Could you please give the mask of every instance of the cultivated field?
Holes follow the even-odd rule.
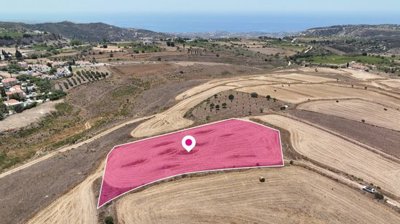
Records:
[[[386,80],[382,80],[378,82],[380,83],[387,86],[392,87],[390,88],[400,89],[400,79],[390,79]]]
[[[284,165],[279,133],[278,131],[252,122],[235,119],[230,119],[169,134],[139,141],[115,147],[107,157],[107,164],[103,178],[101,193],[99,199],[99,207],[127,192],[145,185],[167,178],[183,174],[224,169],[234,169],[265,166],[275,167]],[[195,144],[195,147],[189,152],[184,149],[181,142],[185,136],[193,136],[195,143],[190,140],[190,145]]]
[[[293,119],[277,115],[266,115],[257,117],[257,118],[263,121],[287,130],[291,133],[291,142],[295,150],[301,154],[313,160],[324,164],[328,166],[354,176],[361,178],[369,183],[373,183],[385,190],[392,193],[397,196],[400,196],[400,165],[399,163],[379,155],[355,144],[347,141],[342,138],[326,132],[317,128]]]
[[[348,73],[353,77],[360,80],[367,80],[378,79],[382,79],[382,77],[373,73],[368,72],[360,70],[350,69],[344,69],[342,70]]]
[[[317,83],[332,82],[336,81],[336,79],[324,77],[319,76],[307,75],[295,73],[288,73],[290,74],[279,75],[275,76],[280,78],[282,77],[291,80],[299,81],[307,83]]]
[[[327,100],[325,101],[318,101],[308,102],[300,105],[296,108],[298,109],[322,113],[336,116],[341,117],[352,120],[359,121],[364,120],[364,123],[372,124],[377,126],[395,130],[400,131],[400,111],[393,108],[388,108],[384,106],[374,103],[366,101],[360,100],[341,100],[337,102],[334,100]]]
[[[358,88],[354,88],[331,84],[291,84],[290,86],[286,85],[283,88],[282,85],[264,85],[249,87],[245,87],[237,90],[250,93],[252,92],[256,92],[263,96],[270,95],[280,100],[285,101],[296,104],[311,100],[334,99],[353,99],[355,98],[370,101],[378,102],[383,105],[397,109],[400,108],[400,99],[381,94],[381,93],[366,90]]]
[[[286,152],[292,152],[284,156],[295,163],[305,162],[292,155],[300,154],[310,159],[309,163],[318,170],[336,169],[339,181],[334,181],[332,176],[327,177],[313,171],[296,166],[287,166],[277,169],[256,169],[237,172],[221,173],[181,179],[155,185],[126,195],[106,206],[106,212],[122,223],[265,223],[400,223],[400,215],[382,201],[373,200],[373,196],[356,189],[361,184],[372,183],[395,200],[400,199],[400,162],[389,154],[399,145],[397,138],[400,99],[394,91],[390,92],[370,87],[370,83],[385,81],[381,76],[362,74],[351,75],[349,71],[320,68],[295,68],[288,70],[266,72],[249,69],[242,73],[243,66],[239,67],[217,64],[190,63],[185,59],[183,63],[167,62],[122,65],[110,68],[113,74],[109,79],[71,90],[68,100],[81,109],[79,113],[94,119],[105,114],[118,114],[120,119],[155,114],[137,126],[117,126],[114,130],[121,140],[137,139],[183,129],[201,123],[232,117],[247,117],[250,110],[259,119],[289,133],[283,142]],[[79,184],[74,184],[67,193],[57,199],[50,195],[45,208],[35,215],[29,223],[101,223],[104,210],[96,211],[97,191],[92,184],[101,176],[105,163],[86,173],[86,179]],[[389,141],[390,150],[381,150],[369,141],[361,141],[369,135],[358,134],[340,135],[334,127],[326,123],[310,119],[312,124],[306,123],[300,115],[295,119],[288,116],[297,116],[296,112],[312,113],[317,111],[320,116],[315,118],[342,122],[346,125],[356,121],[360,126],[343,125],[344,129],[368,126],[367,131],[375,130]],[[87,154],[98,147],[103,137],[110,142],[118,142],[104,136],[84,148]],[[225,101],[227,108],[209,114],[210,103],[221,104]],[[27,166],[10,173],[6,178],[18,177],[21,171],[31,169]],[[234,94],[235,100],[226,103],[227,94]],[[46,188],[41,177],[36,175],[42,189]],[[259,182],[260,175],[267,179],[264,183]],[[19,220],[26,220],[31,211]],[[252,93],[257,93],[258,97],[250,97]],[[36,165],[47,161],[41,159]],[[350,183],[352,189],[342,182]],[[36,195],[42,199],[47,195]],[[142,85],[147,87],[137,91]],[[108,211],[115,209],[116,214]],[[65,170],[71,176],[70,170]]]
[[[322,176],[299,167],[290,167],[275,169],[259,169],[240,172],[215,174],[209,176],[190,178],[186,178],[152,187],[140,192],[128,195],[117,202],[116,209],[119,223],[267,223],[378,223],[400,223],[400,216],[381,204],[363,196],[358,192]],[[265,184],[258,181],[260,176],[266,177]]]

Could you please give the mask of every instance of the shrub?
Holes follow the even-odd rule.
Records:
[[[109,216],[107,216],[104,221],[105,224],[114,224],[114,222],[113,217]]]
[[[268,95],[266,97],[268,101],[272,98],[270,97],[272,96]]]
[[[52,101],[57,100],[67,95],[66,94],[66,93],[61,90],[54,90],[56,91],[52,92],[53,93],[49,95],[49,99]]]
[[[252,92],[251,95],[252,98],[258,98],[258,93],[254,92]]]
[[[383,200],[384,199],[384,195],[378,192],[374,194],[375,199],[379,200]]]
[[[15,112],[19,113],[23,112],[24,108],[23,106],[19,104],[20,105],[16,105],[14,108]]]
[[[37,102],[35,102],[31,104],[26,106],[25,109],[29,109],[33,108],[37,106]]]

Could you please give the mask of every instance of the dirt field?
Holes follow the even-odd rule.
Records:
[[[400,79],[387,79],[389,80],[385,80],[377,81],[380,83],[387,86],[392,87],[390,88],[400,89]]]
[[[130,194],[118,201],[116,208],[119,223],[253,223],[361,223],[400,223],[400,216],[392,211],[358,192],[319,175],[299,167],[285,167],[277,169],[272,168],[251,170],[242,172],[215,174],[203,177],[187,178],[154,186],[141,192]],[[258,180],[260,176],[265,176],[266,182],[261,184]]]
[[[0,122],[0,132],[4,131],[20,129],[21,128],[29,126],[29,125],[38,121],[42,118],[46,116],[48,114],[54,111],[56,111],[55,106],[57,104],[63,102],[63,100],[60,100],[56,101],[46,102],[37,106],[37,107],[26,110],[21,113],[13,115]]]
[[[400,136],[400,132],[370,125],[361,122],[324,114],[307,111],[299,110],[293,110],[289,113],[299,118],[324,127],[328,129],[332,130],[351,139],[361,142],[390,155],[400,158],[399,142]]]
[[[382,76],[372,73],[360,70],[350,69],[341,69],[344,71],[348,73],[353,77],[357,79],[364,80],[380,79],[384,78]]]
[[[203,172],[211,170],[248,168],[249,167],[280,167],[284,165],[282,150],[279,132],[268,127],[256,124],[252,122],[236,119],[231,119],[176,132],[116,147],[107,155],[107,163],[103,178],[101,193],[99,197],[99,206],[102,206],[108,202],[114,200],[125,193],[164,179],[190,173]],[[195,147],[190,152],[183,149],[181,141],[184,136],[193,136],[193,142],[183,144]]]
[[[97,208],[96,206],[97,202],[94,194],[92,188],[92,184],[97,178],[101,177],[102,171],[104,164],[102,164],[94,173],[85,179],[85,180],[72,190],[58,199],[53,203],[49,206],[42,210],[32,219],[26,223],[33,224],[43,224],[64,223],[66,224],[73,223],[98,224],[97,215]]]
[[[347,71],[305,68],[268,72],[243,66],[218,64],[223,59],[211,60],[213,64],[189,63],[163,62],[176,56],[162,57],[162,62],[112,66],[113,75],[110,79],[75,88],[67,99],[79,108],[80,115],[86,119],[94,119],[109,114],[113,120],[107,126],[112,128],[114,123],[135,116],[156,115],[137,126],[129,125],[98,139],[94,142],[65,153],[67,159],[51,158],[0,178],[0,195],[6,195],[0,214],[0,218],[7,223],[14,221],[21,223],[38,211],[30,223],[98,223],[99,212],[94,209],[98,194],[92,189],[93,183],[101,175],[103,166],[97,166],[105,152],[112,148],[112,144],[186,128],[200,121],[207,122],[207,114],[200,111],[206,100],[222,106],[228,93],[237,93],[247,97],[236,97],[232,103],[242,103],[245,109],[252,108],[251,115],[256,115],[261,106],[266,106],[267,112],[290,113],[328,128],[340,134],[334,134],[308,124],[278,115],[263,115],[258,118],[277,127],[289,130],[291,137],[283,144],[293,146],[297,152],[324,165],[363,179],[363,184],[372,183],[381,187],[384,192],[400,197],[400,163],[389,155],[383,156],[339,135],[362,142],[368,138],[364,143],[392,155],[398,152],[398,132],[350,120],[322,113],[317,116],[308,116],[309,111],[295,110],[291,103],[299,103],[314,99],[338,100],[347,114],[350,107],[360,113],[371,109],[370,104],[375,105],[373,111],[378,112],[379,106],[389,108],[386,112],[395,113],[385,119],[393,119],[400,104],[400,99],[375,88],[363,89],[369,81],[356,80]],[[234,222],[249,223],[269,221],[273,223],[399,223],[400,216],[388,207],[357,191],[316,173],[297,167],[290,166],[280,169],[261,169],[188,178],[161,184],[124,196],[115,203],[118,223],[178,223],[207,222],[218,223]],[[239,110],[231,110],[225,113],[211,114],[210,120],[249,115]],[[290,106],[288,111],[270,110],[286,103]],[[342,80],[349,80],[357,84],[353,89],[349,83],[336,83],[338,76]],[[251,99],[247,93],[258,92],[259,98]],[[276,105],[266,99],[267,95],[277,99]],[[385,136],[375,142],[371,134]],[[261,184],[258,180],[259,176],[266,176],[266,182]],[[341,175],[349,182],[356,183],[345,175]],[[199,116],[194,118],[187,116],[189,112]],[[367,106],[356,103],[369,101]],[[14,198],[23,198],[22,204]],[[99,147],[101,152],[91,152]],[[348,122],[332,124],[344,120]],[[201,61],[200,57],[191,59]],[[373,117],[365,119],[367,123]],[[380,116],[373,119],[382,120]],[[385,120],[387,126],[391,121]]]
[[[256,92],[263,96],[270,95],[280,100],[285,101],[292,103],[301,103],[309,100],[330,99],[353,99],[355,98],[370,101],[378,102],[389,107],[396,109],[400,108],[400,99],[381,94],[373,91],[356,88],[346,87],[337,85],[329,84],[291,84],[290,86],[286,85],[283,88],[282,85],[263,85],[252,87],[245,87],[237,90],[239,91],[248,92]]]
[[[340,100],[339,102],[328,100],[330,101],[315,101],[302,104],[297,107],[297,109],[310,111],[322,113],[336,116],[352,120],[358,121],[365,120],[365,123],[375,125],[377,126],[395,130],[400,131],[400,111],[392,108],[388,108],[375,103],[373,103],[361,100]]]
[[[90,213],[81,213],[77,206],[73,206],[64,211],[68,214],[74,214],[76,215],[61,216],[63,215],[52,216],[52,219],[42,218],[50,214],[59,214],[58,206],[64,206],[55,204],[66,204],[71,206],[71,203],[88,208],[91,201],[81,200],[82,198],[74,193],[64,194],[84,180],[99,164],[108,152],[114,145],[128,142],[133,140],[128,132],[138,125],[137,122],[129,125],[121,127],[87,144],[84,144],[72,150],[65,151],[54,156],[33,164],[28,168],[18,170],[0,178],[0,201],[1,199],[0,219],[5,223],[23,223],[30,217],[44,208],[46,208],[47,213],[39,213],[35,218],[40,223],[46,220],[50,223],[58,223],[60,222],[71,223],[71,217],[78,219],[87,220],[94,219],[81,215],[85,214],[90,217]],[[64,198],[75,197],[78,201],[73,202],[72,198],[64,201]],[[80,221],[74,223],[86,223]],[[54,209],[53,213],[49,212]],[[88,181],[83,182],[88,184]],[[81,191],[73,190],[77,192]]]
[[[313,160],[357,177],[361,178],[369,183],[373,183],[381,187],[385,190],[392,193],[397,196],[400,196],[400,171],[400,164],[391,160],[389,160],[379,155],[343,139],[339,137],[326,132],[306,124],[289,118],[277,115],[265,115],[257,118],[263,121],[288,130],[291,134],[291,141],[293,146],[299,153],[308,157]]]
[[[309,75],[300,74],[296,73],[289,73],[291,74],[279,75],[275,76],[277,77],[281,77],[298,81],[309,83],[318,83],[331,82],[335,82],[336,80],[337,79],[323,77],[319,76]]]

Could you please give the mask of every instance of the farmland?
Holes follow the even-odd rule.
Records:
[[[186,43],[176,42],[173,48],[164,41],[152,47],[146,47],[138,42],[107,43],[107,48],[102,44],[91,48],[89,58],[106,64],[76,68],[71,76],[49,82],[67,93],[62,103],[54,106],[54,112],[26,128],[0,136],[1,154],[0,194],[7,206],[0,209],[0,219],[7,223],[104,223],[106,217],[112,217],[116,223],[224,223],[228,222],[261,223],[267,220],[276,223],[398,223],[400,219],[400,182],[399,125],[400,94],[395,76],[376,71],[367,71],[353,68],[333,69],[322,67],[300,67],[296,65],[286,66],[290,56],[306,49],[304,45],[276,40],[211,41],[200,40]],[[235,158],[230,166],[239,166],[240,159],[216,143],[216,136],[225,136],[229,150],[241,145],[241,154],[251,157],[249,150],[257,147],[249,140],[244,144],[239,144],[243,136],[267,136],[261,132],[249,133],[237,128],[231,138],[221,133],[217,131],[198,139],[200,144],[192,153],[204,153],[205,160],[185,157],[186,161],[170,148],[179,148],[181,137],[169,138],[169,134],[232,118],[256,122],[280,131],[285,163],[283,167],[197,173],[178,175],[183,173],[201,171],[200,163],[211,169],[221,169],[218,159],[225,156]],[[111,176],[104,177],[114,186],[122,185],[123,195],[96,210],[108,152],[117,145],[125,146],[113,151],[128,153],[112,156],[124,161],[112,169]],[[171,140],[170,146],[146,144],[134,145],[147,137],[166,136],[161,143]],[[138,173],[157,173],[153,169],[163,169],[162,174],[152,179],[142,179],[128,186]],[[377,190],[377,194],[366,193],[361,187],[370,185]],[[360,56],[359,60],[384,60],[373,56]],[[140,159],[156,163],[146,166],[140,165]],[[348,55],[334,60],[344,62]],[[157,180],[170,176],[176,177],[158,182]],[[245,162],[258,163],[248,158]],[[364,61],[370,63],[382,63],[378,61]],[[267,145],[269,137],[262,140]],[[206,149],[213,149],[208,155]]]

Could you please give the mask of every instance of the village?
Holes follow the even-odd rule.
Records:
[[[54,89],[54,84],[50,81],[70,77],[73,75],[72,70],[72,66],[76,68],[93,64],[90,62],[80,61],[71,63],[67,61],[53,61],[46,58],[42,58],[35,60],[23,60],[27,56],[22,54],[16,49],[15,55],[2,49],[0,57],[0,91],[1,95],[0,100],[0,120],[2,120],[9,116],[37,106],[48,101],[57,100],[66,95],[61,89]]]

